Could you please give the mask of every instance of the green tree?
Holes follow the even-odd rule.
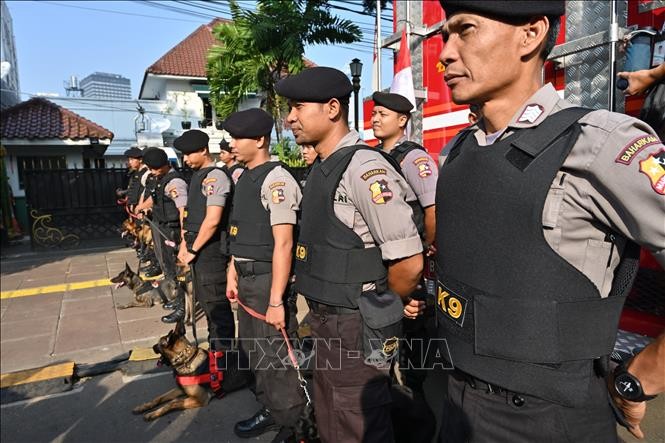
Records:
[[[331,13],[327,0],[259,0],[255,11],[245,10],[239,7],[236,1],[232,0],[230,5],[233,21],[217,25],[212,32],[218,43],[211,48],[208,54],[207,72],[213,106],[220,117],[224,118],[236,110],[248,93],[265,94],[263,106],[275,118],[277,138],[280,139],[283,104],[275,93],[274,86],[284,75],[298,73],[305,67],[304,52],[305,45],[352,43],[360,40],[362,34],[358,26],[349,20],[339,18]]]

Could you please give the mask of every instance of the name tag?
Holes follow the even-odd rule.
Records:
[[[456,293],[437,280],[437,292],[436,296],[437,306],[440,312],[461,327],[463,326],[468,299]]]
[[[238,232],[238,226],[234,225],[231,225],[229,228],[229,235],[233,237],[237,236]]]

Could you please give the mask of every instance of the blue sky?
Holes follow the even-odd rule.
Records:
[[[22,101],[37,93],[55,93],[65,96],[63,82],[73,74],[80,79],[95,71],[108,72],[123,75],[131,80],[132,97],[136,98],[146,68],[202,24],[208,23],[214,14],[228,19],[231,14],[217,13],[204,8],[228,11],[228,2],[172,1],[157,2],[135,1],[6,1],[12,18],[17,54]],[[316,46],[307,48],[305,56],[319,65],[330,66],[347,71],[349,62],[356,57],[364,63],[360,96],[371,96],[372,34],[374,17],[333,9],[339,16],[353,20],[365,31],[364,42],[346,47]],[[392,78],[392,50],[383,50],[382,87],[388,86]],[[347,1],[331,1],[331,5],[360,11],[360,4]],[[391,21],[382,20],[382,33],[384,37],[392,33]],[[254,1],[240,1],[242,7],[253,8]],[[189,14],[177,13],[173,8],[187,9]],[[392,17],[392,9],[383,11],[383,16]]]

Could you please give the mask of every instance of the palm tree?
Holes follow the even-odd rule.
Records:
[[[229,4],[234,21],[217,25],[213,30],[213,35],[219,43],[209,50],[207,71],[213,105],[218,115],[223,118],[234,112],[249,93],[265,93],[264,107],[275,117],[277,138],[281,135],[281,111],[284,107],[275,93],[274,86],[284,75],[300,72],[305,66],[304,51],[305,45],[351,43],[361,40],[360,28],[349,20],[339,18],[331,13],[327,0],[259,0],[255,11],[244,10],[233,0]]]

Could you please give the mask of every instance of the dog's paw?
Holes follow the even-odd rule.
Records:
[[[150,409],[148,406],[144,405],[140,405],[136,407],[132,410],[133,415],[134,414],[138,414],[136,415],[142,414],[149,409]]]
[[[157,414],[153,412],[154,413],[147,413],[143,415],[143,419],[146,421],[150,421],[154,420],[160,416],[160,415]]]

